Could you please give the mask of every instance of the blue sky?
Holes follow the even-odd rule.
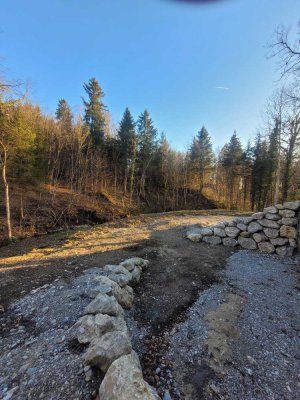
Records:
[[[271,39],[275,28],[280,24],[295,27],[300,16],[299,0],[226,0],[207,6],[199,6],[167,0],[1,0],[0,17],[0,46],[1,68],[7,78],[20,80],[30,84],[30,97],[35,103],[39,103],[45,112],[54,113],[59,98],[66,98],[75,113],[81,109],[81,98],[84,94],[82,84],[95,75],[106,94],[105,101],[115,122],[119,121],[127,105],[135,117],[147,107],[158,129],[166,133],[173,147],[179,150],[186,149],[194,134],[204,125],[208,128],[215,147],[223,145],[236,129],[244,144],[254,136],[261,122],[261,112],[267,98],[278,84],[278,75],[275,60],[266,60],[267,50],[265,46]],[[230,89],[226,90],[215,88],[221,86]]]

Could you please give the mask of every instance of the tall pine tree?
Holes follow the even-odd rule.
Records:
[[[83,101],[85,108],[85,113],[84,118],[85,122],[89,128],[93,141],[96,146],[104,142],[105,128],[105,117],[104,113],[105,109],[105,106],[102,100],[104,96],[104,94],[98,82],[95,78],[91,78],[88,83],[84,84],[84,89],[88,95],[88,99],[87,101],[83,99]]]

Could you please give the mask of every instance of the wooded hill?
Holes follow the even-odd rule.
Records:
[[[188,152],[177,152],[171,148],[164,133],[159,134],[148,111],[144,111],[135,119],[127,107],[119,124],[115,127],[110,120],[110,115],[104,103],[104,94],[98,81],[94,77],[84,84],[84,115],[73,117],[69,103],[64,99],[59,100],[55,116],[45,115],[38,106],[34,105],[27,99],[18,99],[15,95],[13,86],[3,82],[0,86],[0,164],[2,172],[0,213],[1,217],[0,237],[10,234],[20,236],[87,221],[99,222],[141,211],[161,211],[223,207],[241,210],[260,210],[264,206],[300,197],[300,159],[299,155],[300,123],[299,69],[300,57],[298,52],[296,59],[296,69],[283,72],[293,76],[292,84],[284,85],[270,98],[265,113],[267,122],[264,129],[244,149],[236,132],[218,153],[214,153],[209,133],[204,125],[193,139]],[[277,46],[288,53],[287,42],[278,41]],[[10,211],[12,216],[12,234],[9,230]],[[281,31],[281,40],[287,39]]]

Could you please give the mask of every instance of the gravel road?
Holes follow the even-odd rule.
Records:
[[[170,334],[171,345],[168,356],[173,362],[176,379],[184,393],[183,399],[228,399],[251,400],[300,399],[299,368],[300,353],[299,348],[299,287],[299,267],[290,259],[283,260],[276,256],[270,256],[248,251],[240,251],[229,257],[221,282],[204,291],[189,310],[186,321],[175,326]]]

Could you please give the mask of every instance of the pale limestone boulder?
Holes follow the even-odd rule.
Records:
[[[260,220],[264,218],[264,212],[258,212],[252,215],[252,217],[256,220]]]
[[[202,236],[212,236],[213,234],[213,229],[211,228],[202,228],[200,229]]]
[[[134,270],[132,271],[131,272],[132,278],[130,284],[133,285],[137,285],[139,283],[141,276],[142,271],[142,267],[139,266],[135,266]]]
[[[227,247],[234,247],[238,245],[238,243],[236,239],[229,237],[225,237],[227,238],[223,238],[222,241],[223,245]]]
[[[277,229],[269,228],[265,228],[264,231],[265,235],[269,238],[275,239],[276,238],[279,236],[279,230]]]
[[[297,231],[295,227],[284,225],[282,225],[280,229],[280,235],[281,237],[285,237],[291,239],[296,239],[297,235]]]
[[[251,222],[248,226],[248,232],[253,233],[255,233],[263,230],[263,227],[257,222]]]
[[[297,225],[297,219],[295,218],[289,218],[283,217],[282,219],[282,223],[283,225],[287,225],[292,226]]]
[[[119,304],[114,296],[109,296],[105,294],[100,294],[96,295],[98,296],[85,308],[84,313],[87,314],[105,314],[113,316],[118,316],[123,314],[124,312],[122,308]]]
[[[196,228],[189,230],[186,235],[188,239],[194,242],[200,242],[202,239],[202,234],[201,229],[197,228]]]
[[[222,239],[220,237],[216,236],[204,236],[203,239],[203,241],[209,244],[216,245],[220,244],[222,243]]]
[[[226,237],[226,234],[224,229],[216,227],[214,227],[214,235],[222,238]]]
[[[287,244],[288,244],[289,240],[286,238],[279,237],[275,238],[271,238],[270,241],[273,245],[278,246],[283,246]]]
[[[286,256],[287,250],[287,246],[280,246],[276,248],[276,253],[280,256]]]
[[[288,240],[289,242],[290,247],[295,248],[297,248],[297,243],[295,239],[290,239]]]
[[[295,211],[299,210],[300,208],[300,200],[297,201],[287,202],[286,201],[283,205],[283,208],[288,209]]]
[[[237,228],[241,230],[242,231],[246,231],[247,229],[247,228],[246,224],[242,223],[238,223],[237,226]]]
[[[240,231],[240,236],[242,237],[247,238],[251,237],[251,233],[246,231],[242,231],[241,233]]]
[[[279,213],[282,217],[287,218],[291,218],[295,217],[295,211],[287,209],[282,209],[284,210],[280,210]]]
[[[231,227],[229,226],[225,228],[225,232],[227,236],[234,238],[235,238],[239,235],[240,231],[241,230],[236,227]]]
[[[94,298],[100,293],[101,293],[105,294],[103,291],[99,291],[99,293],[97,293],[97,289],[95,289],[103,286],[105,289],[107,286],[111,288],[111,292],[105,293],[109,295],[113,295],[121,306],[127,309],[131,308],[133,301],[134,298],[133,289],[129,286],[128,285],[121,288],[118,284],[107,277],[103,276],[99,276],[95,277],[95,278],[96,286],[92,293],[96,295],[92,298]]]
[[[240,245],[242,247],[246,249],[253,250],[257,248],[257,246],[256,241],[251,238],[244,238],[240,236],[238,238],[238,242]]]
[[[254,233],[253,235],[253,239],[258,243],[268,240],[267,236],[262,232],[258,233]]]
[[[237,223],[238,222],[233,221],[229,221],[228,223],[228,227],[236,227]]]
[[[266,213],[265,218],[271,220],[277,221],[281,219],[281,216],[277,215],[279,214]]]
[[[236,217],[233,221],[237,223],[241,223],[247,225],[253,221],[254,220],[253,216],[248,216],[250,217]]]
[[[258,221],[263,227],[268,228],[279,228],[279,224],[275,221],[270,220],[266,219],[263,219]]]
[[[102,314],[98,314],[96,315],[86,315],[80,318],[75,324],[72,328],[72,332],[77,338],[80,343],[89,343],[94,341],[104,334],[110,331],[121,331],[127,334],[127,327],[124,319]]]
[[[113,332],[108,332],[92,343],[87,350],[84,356],[84,361],[85,365],[93,366],[99,368],[102,372],[106,372],[110,366],[115,360],[124,355],[131,353],[132,349],[131,343],[129,338],[127,334],[123,332],[119,331],[111,331]]]
[[[152,387],[144,381],[138,357],[134,351],[132,353],[119,358],[111,364],[101,384],[99,391],[99,398],[102,400],[160,400],[160,398]]]
[[[275,251],[275,247],[272,243],[268,242],[262,242],[258,243],[259,250],[262,252],[269,253],[274,253]]]
[[[263,211],[266,215],[267,213],[274,214],[278,213],[278,211],[277,207],[273,206],[265,208],[264,209]]]
[[[127,269],[120,265],[106,265],[103,269],[104,271],[109,273],[108,278],[109,278],[114,281],[121,287],[123,287],[129,284],[129,283],[132,279],[132,275],[131,274]]]
[[[142,268],[148,266],[149,262],[148,260],[138,257],[133,257],[128,259],[127,259],[120,263],[121,266],[125,268],[129,271],[131,272],[137,266]]]

